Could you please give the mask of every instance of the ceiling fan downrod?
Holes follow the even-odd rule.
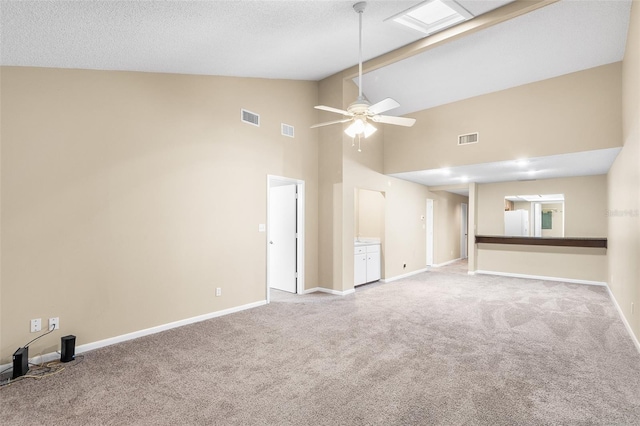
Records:
[[[359,100],[363,98],[362,91],[362,33],[363,35],[362,26],[362,18],[364,11],[366,7],[366,2],[358,2],[353,5],[354,10],[358,13],[359,17],[359,79],[358,83],[359,89],[359,94],[358,98]]]

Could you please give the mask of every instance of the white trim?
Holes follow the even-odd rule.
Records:
[[[74,353],[78,354],[119,343],[154,334],[171,329],[199,322],[261,306],[266,305],[266,300],[255,302],[223,310],[209,313],[177,321],[109,338],[77,346]],[[29,358],[29,362],[37,364],[54,360],[59,359],[60,355],[55,352],[44,354]],[[0,365],[0,371],[12,366],[13,362],[8,364]]]
[[[389,278],[381,279],[380,281],[384,283],[387,283],[395,281],[412,276],[425,272],[429,271],[429,267],[421,269],[401,275]]]
[[[614,295],[608,285],[606,287],[610,297],[613,302],[622,321],[628,333],[638,352],[640,352],[640,343],[638,339],[635,335],[631,327],[623,313],[623,312],[618,303]]]
[[[550,281],[563,282],[569,283],[590,285],[601,286],[607,286],[606,282],[595,281],[576,279],[532,275],[511,273],[503,272],[478,270],[474,272],[477,274],[492,275],[510,277]]]
[[[347,291],[341,291],[320,287],[316,287],[314,288],[308,289],[304,291],[304,294],[307,294],[316,292],[320,292],[341,296],[345,296],[350,294],[355,293],[355,289],[345,290]]]
[[[462,258],[457,258],[443,263],[431,265],[433,267],[437,268],[441,267],[454,263],[458,261],[463,260]]]

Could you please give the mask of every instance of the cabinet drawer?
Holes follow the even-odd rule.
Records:
[[[364,246],[359,246],[354,248],[354,254],[361,254],[366,253],[366,247]]]

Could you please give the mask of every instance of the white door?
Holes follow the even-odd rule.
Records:
[[[380,245],[373,245],[371,246],[367,246],[366,275],[366,281],[369,282],[378,281],[381,277]]]
[[[429,267],[429,265],[433,265],[434,261],[434,223],[433,212],[434,206],[433,199],[427,199],[426,214],[426,238],[427,242],[426,253],[426,263]]]
[[[270,288],[296,293],[296,220],[296,184],[271,187],[269,194],[269,242],[268,247],[269,251],[268,280]]]
[[[460,256],[463,260],[468,257],[467,253],[468,241],[468,205],[465,203],[461,203],[461,239]]]

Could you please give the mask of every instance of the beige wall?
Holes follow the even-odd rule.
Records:
[[[621,146],[621,63],[607,65],[464,100],[414,113],[417,123],[411,128],[389,126],[385,132],[385,144],[391,148],[386,151],[384,169],[386,173],[393,173],[535,157],[615,147]],[[478,131],[480,138],[479,143],[465,146],[457,146],[457,135]]]
[[[355,231],[356,237],[367,238],[375,238],[382,239],[384,234],[385,193],[378,191],[373,191],[357,188],[355,190],[355,201],[354,205],[355,211]]]
[[[461,257],[461,204],[464,203],[468,205],[469,201],[468,197],[463,196],[445,191],[431,191],[428,197],[434,200],[434,264],[441,264]]]
[[[383,175],[371,167],[382,167],[378,159],[382,157],[382,134],[386,129],[381,127],[376,133],[377,137],[367,139],[367,144],[361,153],[351,148],[349,139],[344,142],[344,170],[343,251],[345,255],[343,259],[343,291],[353,289],[353,243],[355,235],[354,230],[354,188],[360,188],[384,193],[385,200],[384,223],[384,234],[382,240],[382,277],[387,279],[426,268],[426,237],[421,217],[426,214],[426,200],[428,196],[428,188],[424,186]]]
[[[14,350],[35,336],[28,331],[30,318],[60,317],[61,330],[32,344],[30,355],[58,350],[60,335],[75,334],[79,345],[215,311],[265,300],[265,233],[258,233],[258,224],[266,222],[266,176],[270,174],[302,179],[306,182],[306,287],[316,287],[318,274],[318,157],[317,132],[309,129],[318,117],[312,107],[318,100],[318,84],[311,82],[136,73],[26,68],[3,68],[1,81],[2,127],[2,176],[1,363],[9,362]],[[240,123],[240,107],[261,114],[261,128]],[[280,136],[280,122],[295,125],[296,139]],[[222,287],[222,297],[215,297],[215,287]]]
[[[319,233],[318,286],[329,289],[340,290],[342,278],[342,177],[342,153],[343,133],[340,125],[322,127],[317,130],[319,142],[319,181],[318,196]],[[319,96],[318,103],[324,105],[343,105],[342,79],[337,75],[321,81],[319,85]],[[320,112],[316,122],[321,122],[335,120],[335,114]]]
[[[319,286],[339,291],[349,291],[354,288],[353,251],[356,224],[355,217],[355,189],[362,189],[384,193],[385,200],[384,223],[384,235],[382,239],[382,268],[383,278],[389,278],[424,269],[426,265],[426,238],[421,218],[426,212],[427,187],[383,175],[384,147],[384,135],[389,126],[379,124],[377,132],[373,136],[362,141],[362,153],[352,146],[352,139],[343,133],[344,126],[337,125],[321,128],[319,135],[320,157],[320,185],[319,189],[320,207],[320,277]],[[319,85],[319,103],[326,105],[345,108],[357,98],[357,88],[350,79],[345,79],[345,74],[341,73],[321,81]],[[335,119],[337,115],[322,113],[319,121]]]
[[[638,260],[640,259],[640,97],[640,3],[634,0],[631,11],[631,18],[622,72],[623,102],[623,147],[608,174],[608,184],[609,198],[608,202],[609,262],[609,285],[626,319],[635,334],[636,339],[640,339],[640,269]],[[631,308],[632,302],[635,308],[633,314]]]
[[[542,194],[563,193],[565,197],[565,237],[607,237],[607,180],[605,175],[565,178],[518,182],[509,182],[478,185],[476,235],[503,235],[504,223],[504,196],[517,194]],[[563,278],[599,282],[607,282],[607,252],[603,249],[553,248],[548,247],[510,246],[487,244],[479,244],[477,248],[477,270],[502,272]]]

